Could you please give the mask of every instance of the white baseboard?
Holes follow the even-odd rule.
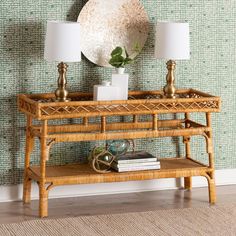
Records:
[[[49,198],[59,198],[70,197],[87,196],[98,195],[113,194],[124,193],[139,192],[160,190],[173,189],[180,188],[183,184],[181,179],[159,179],[157,180],[137,181],[114,183],[90,184],[79,185],[59,186],[52,189],[49,194]],[[0,202],[15,201],[22,199],[22,184],[18,185],[10,186],[0,186]],[[215,174],[216,178],[216,185],[231,185],[236,184],[236,169],[228,169],[224,170],[216,170]],[[207,181],[205,177],[193,177],[193,187],[203,187],[207,186]],[[33,184],[32,189],[32,199],[38,199],[38,186],[35,184]]]

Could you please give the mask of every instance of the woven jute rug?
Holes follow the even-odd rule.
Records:
[[[225,205],[194,208],[177,209],[171,210],[162,210],[146,212],[91,216],[87,216],[70,218],[58,219],[33,220],[21,223],[0,225],[0,235],[3,236],[13,235],[26,236],[52,236],[56,235],[67,236],[97,236],[150,236],[160,236],[164,235],[173,236],[177,235],[181,236],[196,235],[196,236],[205,235],[236,236],[236,204],[229,204]]]

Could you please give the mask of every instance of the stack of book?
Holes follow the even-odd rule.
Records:
[[[160,169],[160,162],[156,157],[149,153],[143,151],[141,152],[130,152],[120,156],[116,157],[116,158],[112,164],[112,168],[117,171],[119,172],[136,171],[147,170],[151,170]]]

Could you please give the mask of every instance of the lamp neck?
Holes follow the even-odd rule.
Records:
[[[57,67],[58,67],[58,71],[59,75],[58,80],[58,87],[55,92],[56,100],[62,102],[67,101],[68,92],[66,89],[67,82],[66,75],[67,70],[68,66],[68,65],[63,62],[59,63]]]
[[[175,95],[176,89],[174,85],[175,79],[174,71],[176,67],[176,62],[172,60],[170,60],[165,64],[167,65],[168,73],[166,77],[166,81],[167,83],[163,90],[164,92],[165,97],[168,98],[175,98]]]
[[[58,85],[61,89],[63,87],[65,88],[67,83],[66,76],[66,74],[68,66],[66,63],[62,62],[58,64],[58,67],[57,65],[59,75],[58,80]]]

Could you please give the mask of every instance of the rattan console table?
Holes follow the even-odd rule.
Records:
[[[174,99],[162,99],[162,91],[130,91],[128,100],[120,101],[92,101],[92,94],[86,93],[76,93],[70,94],[71,101],[62,103],[54,102],[54,94],[38,94],[28,95],[20,94],[18,97],[18,104],[19,110],[27,115],[26,140],[25,165],[23,197],[24,203],[29,203],[31,198],[31,181],[34,180],[39,184],[39,213],[40,217],[44,217],[48,216],[48,194],[52,187],[60,185],[73,184],[80,184],[142,180],[165,178],[175,178],[184,177],[185,189],[191,189],[192,183],[191,176],[203,176],[207,178],[209,189],[209,203],[215,203],[216,199],[215,192],[214,165],[211,120],[211,112],[220,112],[220,98],[191,89],[178,91],[178,98]],[[185,158],[167,158],[161,159],[161,170],[153,170],[123,173],[110,172],[105,174],[96,173],[89,165],[83,164],[73,164],[61,166],[46,166],[51,145],[58,142],[73,142],[99,140],[130,139],[162,137],[167,137],[182,136],[185,144]],[[209,158],[208,164],[206,165],[194,160],[190,152],[190,137],[194,135],[201,135],[205,137],[206,141],[206,148]],[[30,155],[34,148],[34,141],[36,137],[40,139],[41,149],[40,166],[30,166]],[[163,120],[159,119],[159,115],[168,113],[184,113],[183,119]],[[198,112],[205,113],[206,121],[204,125],[190,119],[190,113]],[[69,123],[60,125],[50,124],[52,120],[59,120],[69,118],[76,118],[77,124],[71,124]],[[108,117],[113,116],[129,116],[128,122],[108,122]],[[140,116],[144,116],[149,119],[141,122]],[[99,122],[91,122],[92,117],[96,117]]]

